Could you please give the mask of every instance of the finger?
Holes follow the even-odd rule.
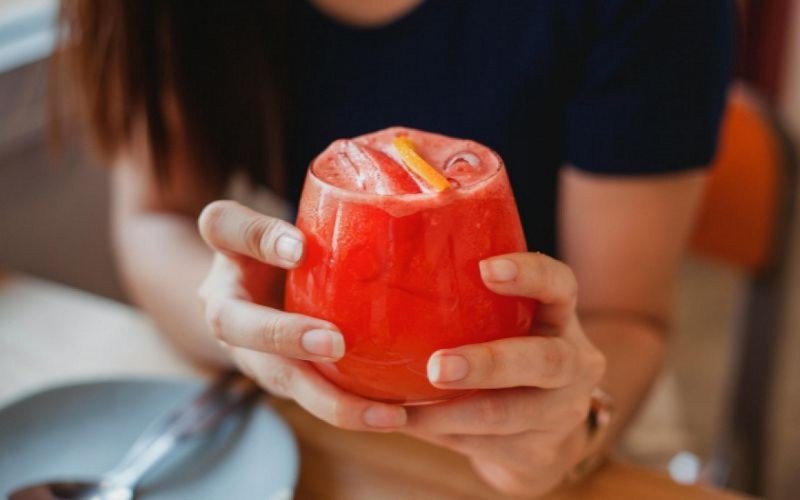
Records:
[[[211,267],[206,277],[197,292],[199,298],[205,303],[215,296],[223,296],[232,297],[240,299],[249,299],[247,291],[241,286],[242,275],[241,268],[235,264],[224,254],[218,252],[214,254]]]
[[[219,251],[247,256],[266,263],[285,268],[295,268],[303,258],[304,238],[302,232],[290,223],[258,213],[233,201],[222,200],[213,202],[205,207],[198,220],[200,234],[209,246]]]
[[[419,436],[422,439],[471,457],[480,457],[516,470],[529,470],[533,468],[547,468],[553,466],[559,459],[559,449],[562,441],[567,434],[566,432],[554,434],[549,432],[533,431],[502,436],[449,434],[433,437]]]
[[[428,379],[435,386],[443,388],[466,388],[483,389],[506,388],[524,386],[550,389],[561,388],[573,383],[577,374],[577,352],[573,344],[560,337],[529,336],[510,338],[437,351],[429,359],[427,367]]]
[[[198,290],[198,296],[204,304],[214,297],[231,297],[264,305],[272,305],[280,301],[277,297],[282,297],[285,272],[281,269],[250,258],[242,259],[220,251],[214,252],[212,264],[206,277]]]
[[[540,253],[515,253],[490,258],[480,262],[480,269],[483,280],[489,289],[499,294],[532,298],[537,300],[542,304],[537,316],[538,321],[555,326],[564,326],[574,315],[577,298],[577,283],[573,272],[568,266],[557,260]]]
[[[471,463],[480,477],[495,489],[503,493],[514,497],[537,498],[551,491],[564,481],[567,471],[567,467],[555,465],[548,467],[530,467],[526,470],[501,465],[496,461],[481,459],[472,459]]]
[[[582,459],[586,450],[587,434],[585,428],[579,427],[566,434],[550,434],[531,432],[516,436],[504,437],[502,441],[494,442],[489,438],[482,436],[454,436],[452,446],[459,446],[470,458],[473,466],[482,478],[503,492],[516,495],[537,496],[549,491],[562,482],[567,472]]]
[[[235,358],[247,367],[246,372],[268,390],[277,395],[295,400],[298,404],[317,417],[334,426],[349,430],[394,431],[406,424],[407,415],[403,407],[366,400],[340,389],[322,377],[310,364],[273,355],[238,348],[233,350]]]
[[[573,427],[586,418],[590,405],[589,389],[578,388],[547,391],[528,388],[515,388],[478,392],[474,394],[438,404],[408,408],[409,421],[406,429],[426,435],[450,434],[489,435],[504,435],[515,434],[532,430],[549,431]]]
[[[468,457],[476,470],[483,479],[498,490],[510,495],[530,497],[549,491],[563,480],[563,476],[581,457],[585,448],[585,439],[576,440],[571,436],[564,438],[564,433],[556,434],[532,431],[508,436],[483,436],[461,435],[416,436],[418,438],[460,453]],[[580,431],[574,435],[579,437]]]
[[[331,323],[299,314],[285,312],[238,299],[214,297],[206,303],[206,319],[216,336],[222,341],[232,346],[276,354],[292,358],[321,361],[332,361],[341,358],[345,351],[344,337]]]

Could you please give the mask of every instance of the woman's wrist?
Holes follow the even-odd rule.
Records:
[[[585,423],[587,435],[585,448],[581,460],[567,473],[566,480],[569,483],[579,482],[597,469],[603,462],[605,458],[606,444],[614,411],[614,404],[611,396],[600,388],[596,388],[592,391],[590,407]]]
[[[602,381],[602,388],[613,397],[613,417],[610,422],[604,438],[606,448],[612,448],[623,433],[625,428],[646,396],[649,389],[659,372],[665,356],[666,346],[664,336],[646,324],[608,319],[591,318],[582,322],[588,338],[605,354],[607,361],[607,368]]]

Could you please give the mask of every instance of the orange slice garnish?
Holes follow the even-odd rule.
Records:
[[[450,188],[450,183],[443,175],[420,156],[416,151],[413,144],[407,136],[396,136],[392,142],[404,164],[414,173],[437,191],[440,192]]]

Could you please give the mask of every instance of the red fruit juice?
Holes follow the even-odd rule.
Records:
[[[336,363],[317,363],[319,371],[338,386],[367,398],[403,404],[419,404],[451,398],[462,392],[434,388],[427,380],[426,367],[430,355],[440,349],[528,334],[536,304],[533,300],[496,295],[481,280],[478,262],[488,257],[527,249],[505,167],[497,154],[478,143],[405,128],[392,128],[348,140],[336,141],[311,163],[300,203],[297,224],[307,237],[306,256],[300,267],[288,273],[285,309],[332,321],[345,337],[346,356]],[[419,155],[449,180],[452,187],[439,193],[406,166],[391,142],[398,135],[408,136]]]

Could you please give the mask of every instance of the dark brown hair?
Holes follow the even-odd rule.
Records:
[[[134,124],[141,120],[145,123],[153,165],[161,182],[168,178],[172,167],[168,160],[178,132],[192,155],[192,167],[215,180],[223,180],[235,169],[245,169],[256,181],[275,182],[276,175],[266,173],[270,165],[275,171],[281,119],[285,112],[285,11],[287,2],[264,0],[63,0],[61,4],[59,49],[54,63],[60,76],[65,70],[67,78],[59,80],[58,99],[62,102],[68,95],[88,122],[90,135],[102,159],[110,160],[131,141]],[[177,120],[180,130],[171,125]]]

